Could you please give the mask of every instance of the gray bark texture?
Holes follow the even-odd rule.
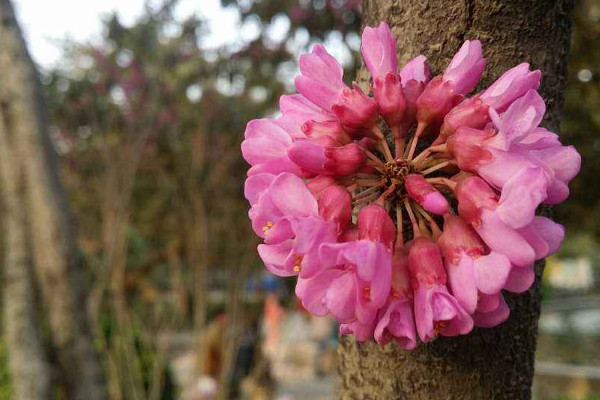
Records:
[[[20,264],[23,274],[27,265],[32,263],[42,294],[42,302],[58,364],[58,376],[64,387],[68,399],[92,400],[106,398],[102,370],[93,346],[87,317],[83,276],[75,235],[64,191],[58,179],[56,158],[49,134],[41,87],[36,69],[28,53],[10,1],[0,0],[0,110],[0,130],[4,145],[3,154],[10,154],[9,158],[0,159],[0,170],[14,171],[12,184],[13,189],[4,192],[8,216],[6,227],[8,238],[15,237],[26,246],[26,251],[14,256]],[[25,383],[16,381],[14,385],[31,384],[37,379],[48,379],[45,373]],[[19,348],[9,348],[11,360],[20,357]],[[5,309],[10,309],[13,299],[5,298]],[[14,264],[10,267],[15,271],[19,266]],[[9,192],[17,197],[10,199]]]
[[[25,231],[27,216],[21,204],[24,188],[24,172],[21,164],[17,162],[18,155],[15,149],[15,134],[10,113],[4,101],[4,94],[0,93],[0,174],[2,181],[3,228],[5,240],[3,274],[3,305],[4,339],[10,353],[9,368],[12,380],[13,398],[25,400],[42,400],[50,398],[50,368],[47,362],[39,321],[39,311],[36,307],[37,296],[35,291],[33,266],[29,252],[28,235]],[[0,58],[0,65],[4,62]]]
[[[339,399],[511,399],[530,399],[534,368],[534,360],[541,295],[539,283],[544,264],[539,262],[536,268],[538,279],[530,291],[519,295],[505,295],[512,312],[507,322],[493,329],[476,329],[467,336],[456,338],[440,338],[411,352],[405,351],[393,344],[382,347],[373,342],[357,343],[352,337],[344,337],[339,348]],[[397,0],[363,0],[364,24],[374,26],[386,20],[397,39],[400,65],[419,54],[428,56],[433,75],[440,74],[465,39],[480,39],[483,45],[487,66],[479,88],[487,86],[508,69],[525,60],[543,71],[543,76],[540,90],[548,107],[544,125],[557,133],[566,80],[566,70],[571,32],[573,0],[505,0],[485,1],[469,0],[419,1]],[[368,78],[364,67],[358,74],[363,87]]]

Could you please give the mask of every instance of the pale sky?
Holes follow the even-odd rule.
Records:
[[[60,60],[61,50],[57,42],[64,39],[70,39],[78,42],[93,41],[98,41],[101,33],[101,16],[116,10],[120,16],[123,24],[131,24],[142,13],[145,0],[13,0],[19,21],[23,29],[31,53],[35,61],[42,67],[48,67],[55,64]],[[239,14],[233,9],[226,10],[220,7],[220,0],[182,0],[176,11],[178,17],[184,17],[195,13],[209,21],[210,35],[204,43],[205,47],[215,48],[225,43],[234,42],[240,38],[240,30],[236,29],[239,22]]]

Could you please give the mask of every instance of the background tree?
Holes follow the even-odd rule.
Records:
[[[246,167],[239,150],[246,122],[256,116],[272,114],[280,94],[289,91],[297,54],[314,41],[334,36],[349,55],[349,43],[357,39],[358,11],[356,1],[310,2],[223,3],[240,11],[243,26],[260,26],[256,38],[217,50],[205,50],[206,24],[193,17],[178,20],[173,16],[178,1],[169,1],[156,8],[148,7],[142,17],[131,26],[124,26],[115,15],[105,20],[103,41],[97,46],[67,43],[64,67],[51,70],[44,79],[52,118],[52,136],[61,156],[61,171],[80,226],[79,241],[92,274],[93,287],[90,306],[95,335],[105,357],[111,395],[116,398],[143,398],[150,395],[164,397],[165,355],[159,344],[160,334],[194,327],[199,333],[220,304],[207,298],[208,288],[224,287],[227,291],[225,308],[230,318],[225,355],[230,362],[243,324],[243,288],[248,274],[262,272],[255,256],[256,239],[246,221],[247,204],[241,193]],[[274,25],[290,23],[275,38]],[[224,383],[229,369],[224,368]],[[354,58],[347,57],[350,66]]]
[[[8,212],[4,229],[8,239],[6,255],[7,273],[5,298],[6,322],[10,348],[11,369],[14,379],[15,394],[18,398],[31,399],[48,398],[50,394],[49,381],[52,375],[47,367],[44,346],[40,341],[42,324],[37,317],[33,287],[40,286],[42,303],[38,306],[44,312],[57,362],[56,375],[70,399],[102,399],[106,397],[101,367],[93,347],[86,312],[81,306],[85,301],[85,289],[81,276],[82,271],[70,213],[57,173],[55,157],[50,140],[44,102],[37,72],[28,54],[9,0],[1,0],[0,5],[0,122],[0,136],[3,147],[0,165],[7,188],[3,193]]]

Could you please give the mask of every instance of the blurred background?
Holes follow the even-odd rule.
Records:
[[[90,305],[94,342],[102,357],[112,399],[208,399],[213,397],[263,399],[334,399],[337,328],[332,320],[311,318],[294,300],[292,282],[267,275],[254,250],[258,242],[249,225],[242,191],[246,168],[239,149],[247,120],[275,114],[279,95],[292,92],[298,55],[320,41],[343,63],[350,81],[358,61],[360,16],[358,0],[162,0],[53,1],[13,0],[28,46],[41,73],[61,175],[78,225],[78,238],[91,288]],[[538,345],[535,388],[537,399],[600,399],[600,84],[600,2],[593,0],[580,0],[577,5],[562,130],[562,142],[575,145],[583,157],[582,172],[571,184],[571,198],[555,210],[555,217],[569,232],[560,253],[548,259],[543,284],[544,301]],[[6,344],[0,341],[0,399],[11,399],[11,384],[6,361]]]

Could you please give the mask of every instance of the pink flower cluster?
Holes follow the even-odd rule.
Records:
[[[540,204],[558,204],[569,196],[568,183],[580,170],[580,156],[572,146],[563,146],[556,135],[539,126],[546,109],[538,90],[541,74],[523,63],[507,71],[487,89],[468,98],[486,66],[480,41],[465,41],[442,75],[432,79],[425,56],[417,56],[398,71],[396,44],[388,26],[383,22],[378,28],[366,28],[362,37],[362,56],[372,76],[371,96],[355,85],[348,87],[343,81],[343,68],[320,44],[299,59],[300,75],[294,80],[299,94],[281,97],[279,118],[249,121],[241,150],[250,167],[244,193],[251,205],[249,215],[255,232],[265,241],[257,249],[267,268],[277,276],[297,276],[296,294],[306,309],[317,316],[333,315],[341,324],[341,334],[353,333],[359,341],[373,338],[381,345],[393,340],[407,350],[440,336],[466,335],[475,327],[492,327],[508,319],[509,311],[502,292],[525,292],[535,280],[533,262],[556,252],[565,234],[562,226],[534,213]]]

